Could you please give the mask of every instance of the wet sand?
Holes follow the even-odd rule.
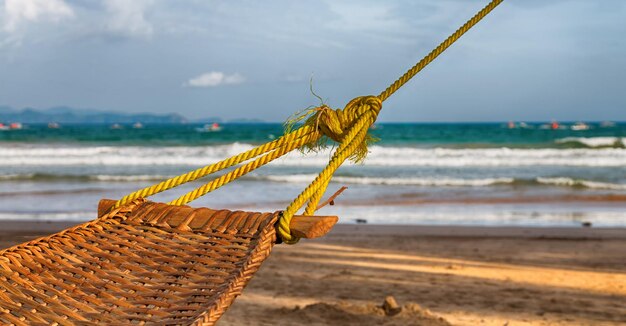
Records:
[[[321,239],[306,241],[294,246],[278,245],[246,289],[217,325],[451,325],[618,325],[626,322],[626,229],[576,228],[542,228],[338,225],[329,235]],[[0,222],[0,244],[2,248],[65,228],[72,223],[18,222]],[[386,316],[379,306],[391,294],[403,308],[396,316]]]

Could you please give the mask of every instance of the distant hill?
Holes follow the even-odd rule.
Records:
[[[221,123],[225,122],[222,118],[218,117],[209,117],[207,118],[203,118],[191,121],[189,122],[196,123],[208,124],[213,123]]]
[[[174,113],[170,114],[153,114],[149,113],[131,114],[113,112],[78,109],[67,107],[58,107],[42,110],[27,108],[16,110],[6,106],[0,106],[0,122],[8,123],[11,122],[19,122],[29,124],[46,124],[52,122],[67,124],[111,124],[116,123],[125,124],[139,122],[153,124],[176,124],[189,122],[186,118],[179,114]]]

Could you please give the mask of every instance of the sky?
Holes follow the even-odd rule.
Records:
[[[294,1],[116,0],[0,0],[0,106],[44,108],[59,106],[126,112],[179,113],[192,119],[219,116],[225,119],[258,118],[267,121],[283,121],[293,113],[320,102],[310,91],[310,84],[329,106],[341,108],[353,97],[379,93],[486,4],[487,0]],[[566,121],[626,120],[626,0],[506,0],[499,7],[398,92],[384,103],[378,120],[407,122],[544,121],[554,119]]]

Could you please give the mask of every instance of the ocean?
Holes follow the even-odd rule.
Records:
[[[626,226],[626,124],[592,123],[588,129],[565,124],[556,129],[538,123],[509,126],[505,123],[475,123],[469,124],[381,123],[372,132],[382,140],[371,147],[364,164],[346,164],[337,172],[328,189],[328,196],[342,186],[349,187],[332,205],[318,211],[323,215],[340,215],[340,223],[355,223],[357,219],[376,224],[418,224],[558,226],[579,226],[587,221],[596,226]],[[282,134],[282,124],[225,124],[219,132],[203,132],[200,125],[148,125],[138,130],[129,125],[116,129],[99,125],[64,125],[57,129],[33,125],[22,130],[0,130],[0,219],[35,220],[89,220],[95,218],[97,203],[102,198],[116,198],[169,177],[212,163],[276,138]],[[233,209],[273,211],[282,209],[309,183],[328,161],[330,151],[311,154],[292,153],[196,201],[191,205]],[[194,182],[179,189],[155,196],[153,200],[168,201],[202,183]]]

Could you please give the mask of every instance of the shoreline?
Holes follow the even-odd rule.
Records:
[[[582,239],[599,240],[615,239],[620,240],[626,240],[626,227],[592,227],[570,226],[496,226],[458,225],[383,224],[365,224],[341,223],[336,224],[331,232],[327,236],[341,236],[352,233],[364,236],[415,236],[426,237],[509,238],[552,238],[578,240]],[[45,220],[40,221],[0,220],[0,240],[14,235],[25,236],[45,236],[88,221],[60,220],[51,221]]]
[[[323,325],[499,325],[619,325],[626,322],[626,257],[623,250],[626,246],[626,228],[428,226],[408,225],[367,225],[339,224],[324,238],[302,241],[296,245],[275,245],[272,253],[240,296],[217,325],[292,325],[295,321],[306,324]],[[78,224],[74,222],[18,221],[0,221],[0,249]],[[380,306],[386,296],[393,296],[403,308],[401,313],[392,317],[384,315]]]
[[[578,240],[579,239],[591,239],[598,240],[615,239],[626,240],[626,227],[580,227],[574,226],[570,227],[540,226],[485,226],[463,225],[409,225],[395,224],[391,225],[373,224],[369,225],[349,224],[337,224],[329,235],[332,236],[339,236],[351,233],[359,234],[363,236],[371,235],[386,236],[444,237],[485,238],[542,238],[547,239],[552,238]]]
[[[534,239],[585,240],[626,240],[626,227],[595,227],[565,226],[486,226],[464,225],[414,225],[392,224],[368,224],[338,223],[327,236],[332,238],[348,236],[353,237],[412,237],[435,238],[481,238]],[[0,250],[16,244],[55,233],[71,227],[89,221],[74,221],[70,220],[52,221],[36,221],[0,220]],[[317,239],[311,241],[321,241]]]

